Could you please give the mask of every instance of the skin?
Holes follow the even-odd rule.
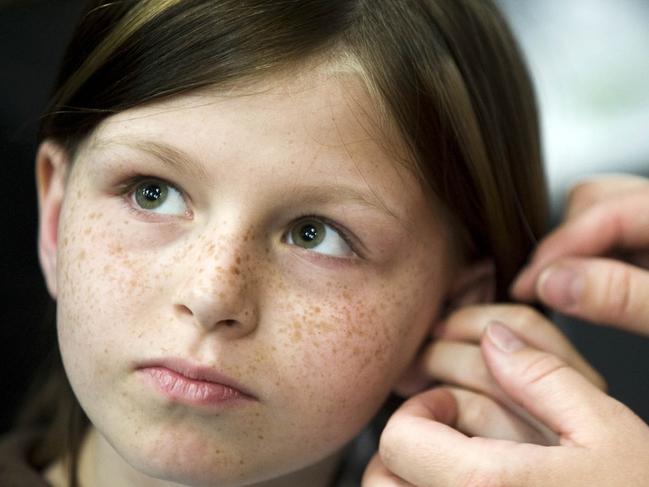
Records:
[[[371,134],[373,107],[357,75],[311,70],[296,76],[270,78],[244,93],[206,91],[125,111],[108,118],[82,147],[73,165],[59,146],[48,140],[38,149],[37,166],[40,213],[39,254],[50,294],[57,299],[58,336],[65,368],[74,391],[93,426],[82,451],[81,483],[85,485],[257,485],[326,485],[344,447],[371,419],[411,362],[455,280],[461,277],[440,212],[433,208],[410,173],[394,161]],[[259,399],[213,411],[175,403],[153,390],[134,369],[141,360],[175,356],[210,367],[244,384]],[[351,231],[357,248],[345,255],[330,256],[287,242],[286,235],[302,215],[322,215]],[[132,211],[138,204],[118,188],[132,172],[161,179],[177,188],[187,202],[181,213],[159,214],[166,209]],[[165,143],[185,152],[200,169],[193,174],[162,163],[156,156],[124,145],[147,139]],[[362,195],[352,199],[343,187]]]
[[[649,473],[646,459],[649,454],[649,426],[623,404],[599,390],[583,365],[567,357],[565,350],[554,349],[522,323],[530,322],[530,309],[519,305],[506,314],[491,307],[475,307],[463,316],[462,323],[453,321],[441,335],[470,338],[472,328],[484,328],[479,348],[487,371],[498,391],[487,391],[486,396],[498,397],[498,401],[481,407],[482,415],[470,414],[468,392],[457,389],[440,388],[417,395],[405,403],[391,418],[382,435],[379,454],[374,457],[363,477],[363,487],[411,487],[471,485],[540,485],[645,486]],[[538,299],[548,306],[573,316],[649,336],[649,279],[648,264],[649,233],[644,209],[649,202],[649,179],[629,176],[607,176],[583,182],[573,189],[568,200],[564,222],[541,242],[530,263],[521,273],[512,288],[512,295],[521,300]],[[515,404],[558,436],[557,446],[532,445],[518,422],[502,409],[503,401]],[[626,259],[614,258],[610,255],[625,255]]]

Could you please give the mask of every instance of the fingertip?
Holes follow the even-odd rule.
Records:
[[[517,277],[510,286],[509,291],[510,296],[519,301],[525,301],[523,302],[531,301],[533,297],[533,291],[532,272],[530,268],[526,267]]]

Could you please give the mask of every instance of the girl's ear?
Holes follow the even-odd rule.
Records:
[[[445,300],[431,326],[430,332],[431,336],[435,331],[454,310],[469,305],[493,302],[496,290],[495,267],[491,258],[470,265],[460,270],[451,284]],[[425,368],[421,362],[423,353],[430,342],[426,340],[412,362],[393,387],[393,392],[402,397],[407,398],[423,390],[431,384],[432,380],[425,372]]]
[[[38,252],[41,268],[43,272],[48,290],[54,300],[57,296],[57,268],[58,226],[60,213],[63,199],[69,162],[66,151],[59,145],[50,140],[46,140],[39,147],[36,158],[36,179],[39,214],[38,239]]]
[[[439,317],[442,320],[456,309],[467,305],[480,304],[492,302],[495,298],[496,290],[495,266],[492,259],[486,259],[469,265],[459,271],[456,277],[449,287],[449,291]]]

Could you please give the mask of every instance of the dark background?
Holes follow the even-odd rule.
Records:
[[[51,323],[47,323],[47,305],[50,300],[38,263],[37,250],[37,203],[34,172],[38,119],[46,104],[67,42],[81,10],[82,3],[78,0],[0,1],[0,209],[0,295],[2,299],[0,310],[0,355],[2,359],[0,415],[0,431],[7,430],[12,415],[26,389],[30,378],[44,358],[55,334]]]
[[[48,351],[47,346],[55,335],[52,323],[48,322],[47,309],[49,299],[38,264],[36,247],[37,229],[37,204],[33,171],[36,147],[36,130],[39,116],[45,106],[65,46],[81,10],[81,2],[69,0],[0,0],[0,151],[2,163],[0,167],[0,202],[2,206],[0,226],[0,270],[2,305],[0,309],[0,355],[2,359],[0,421],[0,432],[6,430],[33,373]],[[614,330],[559,320],[578,347],[609,382],[610,393],[627,404],[649,422],[649,340]]]

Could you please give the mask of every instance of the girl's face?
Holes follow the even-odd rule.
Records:
[[[41,252],[56,263],[45,275],[58,302],[58,334],[66,371],[81,405],[105,442],[140,473],[183,483],[245,485],[307,467],[339,450],[372,418],[412,358],[434,320],[453,273],[447,233],[438,213],[432,210],[415,178],[390,158],[367,129],[373,107],[356,75],[327,75],[316,71],[288,80],[277,81],[251,94],[225,95],[205,92],[122,112],[105,120],[82,148],[65,183],[56,239],[41,238]],[[211,370],[238,383],[250,397],[174,376],[174,359]],[[46,208],[57,208],[54,196],[45,200],[45,215],[54,214]],[[40,227],[56,226],[55,217]]]

